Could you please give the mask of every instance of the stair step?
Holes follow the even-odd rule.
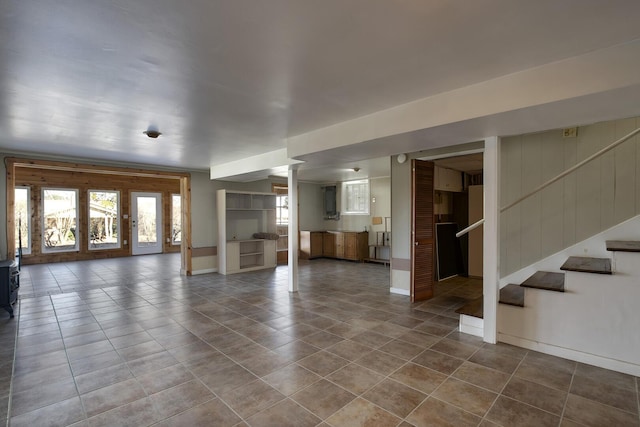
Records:
[[[612,274],[611,267],[611,260],[607,258],[574,257],[571,257],[562,265],[561,270],[601,274]]]
[[[560,292],[564,292],[564,274],[552,272],[538,271],[531,276],[522,283],[520,286],[539,289]]]
[[[483,296],[480,297],[473,300],[461,307],[454,311],[457,313],[470,316],[479,318],[483,318]]]
[[[610,251],[633,252],[640,252],[640,241],[606,241],[607,250]]]
[[[524,307],[524,288],[518,285],[513,284],[509,284],[504,287],[500,289],[500,297],[499,302],[503,304],[511,305],[515,306]]]

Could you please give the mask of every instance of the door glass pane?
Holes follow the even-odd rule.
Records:
[[[44,252],[77,250],[77,199],[77,190],[63,190],[43,189],[43,208],[44,212],[43,237],[43,248]]]
[[[15,227],[15,247],[17,252],[21,245],[23,254],[28,254],[31,252],[30,241],[30,232],[29,228],[30,224],[30,208],[29,203],[30,201],[28,188],[15,188],[15,211],[14,215]]]
[[[119,193],[114,191],[89,191],[89,249],[107,249],[120,248],[119,215]]]
[[[137,196],[137,212],[138,210],[137,226],[138,246],[142,247],[149,246],[155,246],[158,242],[156,224],[157,220],[156,203],[156,197]]]
[[[172,244],[181,244],[181,196],[178,194],[173,194],[172,197]]]

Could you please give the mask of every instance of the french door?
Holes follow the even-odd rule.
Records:
[[[162,223],[162,193],[131,192],[131,225],[132,255],[137,255],[162,253],[163,249]]]

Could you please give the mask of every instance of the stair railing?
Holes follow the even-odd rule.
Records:
[[[608,152],[634,136],[640,133],[640,128],[638,128],[628,134],[613,142],[609,145],[562,172],[558,175],[542,184],[523,196],[515,200],[507,205],[500,208],[500,213],[504,212],[512,207],[534,195],[549,186],[573,172],[586,164]],[[480,220],[455,234],[458,238],[466,234],[484,223],[484,219],[480,219]]]

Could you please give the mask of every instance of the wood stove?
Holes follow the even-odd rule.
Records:
[[[10,315],[10,318],[14,318],[13,305],[17,301],[19,284],[19,271],[18,262],[11,260],[0,261],[0,307],[4,308]]]

